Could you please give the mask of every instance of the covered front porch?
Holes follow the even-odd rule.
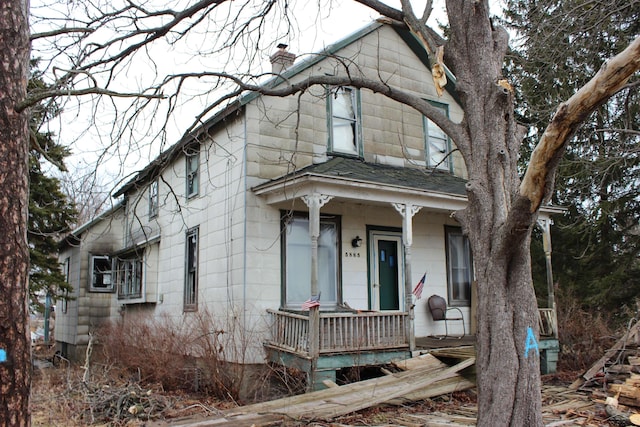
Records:
[[[462,233],[450,214],[466,206],[465,181],[445,173],[379,165],[344,159],[333,159],[323,164],[314,165],[288,176],[256,186],[253,191],[264,205],[279,210],[285,220],[279,232],[281,242],[282,278],[280,309],[268,309],[271,330],[265,344],[268,361],[307,372],[310,388],[321,388],[324,379],[335,381],[337,370],[342,368],[384,364],[396,359],[407,358],[429,346],[447,347],[453,344],[445,339],[432,340],[428,337],[445,333],[445,327],[429,314],[425,301],[432,294],[439,294],[462,310],[466,328],[455,326],[451,334],[468,335],[453,342],[473,341],[475,312],[471,286],[473,266]],[[301,312],[301,301],[320,294],[319,269],[326,276],[335,277],[335,286],[322,293],[321,305]],[[322,221],[332,226],[332,240],[319,251]],[[425,271],[429,273],[422,300],[411,291]],[[555,312],[552,303],[548,310],[540,312],[541,325],[555,325]],[[302,222],[289,212],[295,207],[298,212],[303,205],[308,209]],[[391,284],[391,304],[385,304],[385,279]],[[334,255],[335,247],[335,262],[327,265],[327,254]],[[386,255],[393,263],[386,266],[380,265]],[[384,267],[391,267],[391,274],[383,277]],[[295,237],[287,227],[297,224]],[[548,222],[543,230],[546,238],[549,230]],[[548,219],[549,211],[541,218]]]

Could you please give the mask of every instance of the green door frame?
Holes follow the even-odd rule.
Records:
[[[391,310],[395,311],[404,310],[404,254],[401,230],[372,228],[368,230],[368,250],[369,280],[369,307],[373,310]]]

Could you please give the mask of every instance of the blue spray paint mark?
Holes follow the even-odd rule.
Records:
[[[6,363],[7,359],[7,355],[6,350],[2,349],[0,349],[0,363]]]
[[[528,359],[529,352],[533,349],[535,349],[537,355],[539,356],[539,348],[538,343],[531,327],[528,327],[527,332],[527,336],[525,346],[525,350],[524,357]]]

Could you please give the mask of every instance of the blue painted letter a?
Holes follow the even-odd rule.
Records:
[[[527,358],[529,354],[530,350],[535,349],[537,355],[539,355],[539,348],[538,343],[531,327],[527,327],[527,336],[525,346],[525,350],[524,357]]]

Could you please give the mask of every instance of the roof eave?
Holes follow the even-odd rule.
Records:
[[[276,204],[286,202],[316,192],[342,198],[372,203],[404,203],[441,210],[456,210],[464,208],[467,203],[467,199],[464,195],[390,184],[384,184],[350,178],[346,178],[310,173],[296,177],[277,180],[258,185],[252,188],[254,194],[264,198],[268,204]]]

